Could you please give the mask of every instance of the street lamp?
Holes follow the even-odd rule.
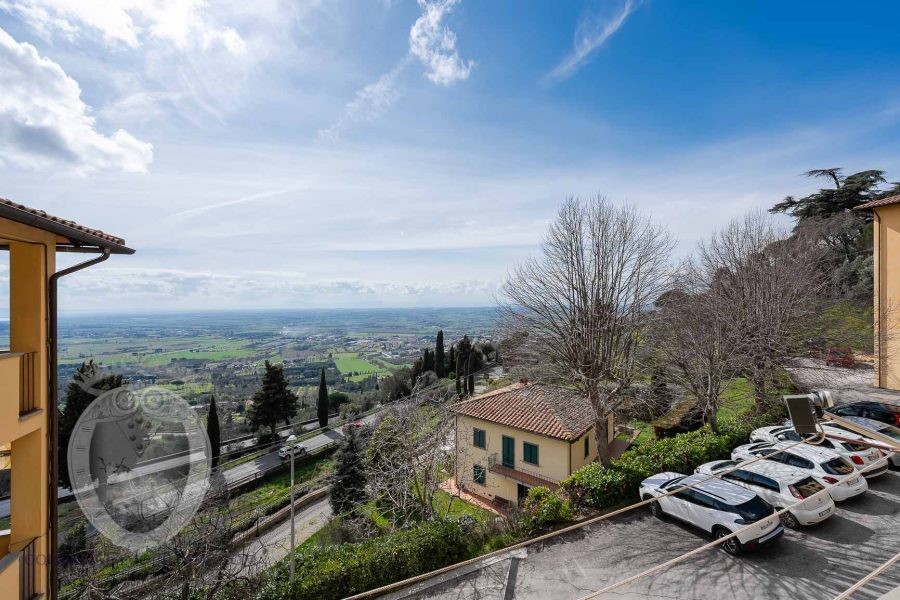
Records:
[[[295,444],[296,436],[292,434],[286,439],[290,449],[290,545],[290,566],[289,589],[293,590],[293,585],[295,577],[295,524],[294,520],[295,516],[294,499],[294,485],[295,477],[294,462]]]

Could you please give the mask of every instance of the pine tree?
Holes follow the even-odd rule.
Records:
[[[328,390],[326,380],[325,368],[323,367],[320,374],[320,379],[317,403],[317,415],[320,427],[325,427],[328,425],[329,403]]]
[[[356,508],[365,504],[367,500],[366,489],[366,477],[363,456],[363,443],[355,427],[347,427],[342,441],[339,446],[334,458],[335,467],[330,495],[330,504],[335,514],[343,514],[352,513]]]
[[[466,372],[467,370],[467,394],[470,395],[474,394],[476,365],[475,352],[470,352],[468,356]]]
[[[207,434],[210,442],[212,454],[212,466],[214,469],[218,466],[221,450],[221,439],[219,419],[214,395],[211,395],[207,423]]]
[[[443,378],[446,374],[445,367],[444,335],[442,329],[437,333],[434,358],[435,368],[435,373],[439,378]]]
[[[265,371],[263,378],[261,388],[254,394],[248,416],[251,427],[256,429],[262,426],[269,427],[274,436],[278,422],[283,421],[288,425],[292,417],[296,415],[297,396],[291,391],[285,378],[282,365],[273,365],[268,360],[264,362]]]
[[[96,371],[98,368],[91,359],[88,363],[82,363],[75,373],[72,381],[67,385],[65,406],[58,414],[58,464],[59,484],[67,488],[71,488],[67,459],[69,440],[79,417],[88,406],[96,397],[84,388],[91,387],[97,390],[106,391],[121,387],[125,382],[122,375],[106,375],[98,381],[86,385],[88,376]]]

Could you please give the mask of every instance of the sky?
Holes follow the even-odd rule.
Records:
[[[900,178],[900,49],[894,40],[900,5],[889,2],[755,2],[632,0],[545,2],[450,0],[0,0],[0,196],[124,237],[136,251],[62,280],[62,312],[491,305],[509,269],[537,251],[544,231],[565,197],[604,195],[614,202],[632,204],[671,231],[682,254],[736,216],[825,185],[801,175],[812,168],[884,169],[892,181]]]

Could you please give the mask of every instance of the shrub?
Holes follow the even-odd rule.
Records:
[[[752,430],[758,427],[776,422],[785,416],[781,403],[775,403],[760,416],[742,420],[724,420],[720,425],[718,434],[714,434],[705,426],[698,430],[644,443],[625,452],[607,468],[597,463],[587,465],[562,482],[562,488],[572,501],[574,507],[581,510],[588,509],[598,510],[610,507],[624,500],[636,500],[639,485],[642,480],[659,472],[672,471],[690,474],[698,465],[714,460],[728,458],[732,449],[745,442]]]
[[[545,487],[533,487],[529,491],[523,507],[524,511],[523,525],[528,531],[532,532],[550,528],[552,526],[571,521],[571,510],[569,501],[563,499]]]
[[[270,570],[258,596],[259,600],[301,600],[308,599],[324,600],[341,598],[434,570],[465,559],[468,555],[465,538],[459,525],[451,521],[428,521],[411,528],[362,542],[328,547],[317,547],[296,553],[296,578],[294,587],[290,590],[287,560],[283,560]]]

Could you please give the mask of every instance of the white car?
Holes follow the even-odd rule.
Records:
[[[826,485],[833,500],[839,502],[867,492],[868,486],[865,478],[854,468],[853,464],[831,450],[817,448],[808,444],[794,445],[794,442],[779,442],[775,444],[764,442],[757,442],[736,447],[732,453],[732,460],[745,461],[760,457],[772,456],[768,460],[785,464],[811,475]],[[838,481],[854,473],[858,474],[838,484]]]
[[[790,508],[789,512],[781,514],[781,521],[787,527],[792,529],[802,525],[814,525],[834,515],[835,505],[829,494],[824,493],[810,500],[805,500],[818,492],[825,490],[825,486],[807,473],[792,468],[786,465],[769,461],[760,461],[732,471],[721,476],[722,479],[750,490],[777,509]],[[696,468],[695,473],[707,475],[712,475],[738,467],[741,463],[731,460],[720,460],[706,463]]]
[[[307,452],[306,447],[301,444],[293,444],[294,451],[294,455],[295,459],[304,456]],[[291,445],[287,445],[280,448],[278,452],[280,459],[289,459],[291,455]]]
[[[817,448],[823,448],[835,452],[851,462],[868,478],[876,477],[887,472],[889,467],[887,461],[883,460],[883,455],[880,450],[851,441],[834,440],[826,438],[819,443],[810,445]],[[771,426],[755,429],[750,436],[750,441],[768,442],[772,443],[801,441],[800,435],[790,426]],[[862,436],[856,436],[856,440],[863,440]],[[853,438],[849,434],[841,437]]]
[[[862,417],[841,417],[864,429],[884,435],[900,442],[900,428],[878,421]],[[833,427],[839,430],[854,433],[835,422],[825,422],[822,427]],[[891,454],[890,461],[896,467],[900,467],[900,452]],[[864,438],[868,441],[872,441],[878,443],[884,443],[874,439]]]
[[[722,543],[722,549],[732,555],[775,542],[784,534],[784,528],[774,514],[774,509],[756,494],[742,487],[717,479],[705,481],[706,476],[694,474],[688,476],[674,472],[663,472],[646,479],[640,484],[639,493],[643,500],[660,498],[649,504],[651,513],[660,518],[667,514],[711,534],[714,538],[719,539],[751,524],[748,529]],[[686,485],[702,482],[694,487],[685,489]],[[670,496],[662,496],[669,492],[676,492]]]

